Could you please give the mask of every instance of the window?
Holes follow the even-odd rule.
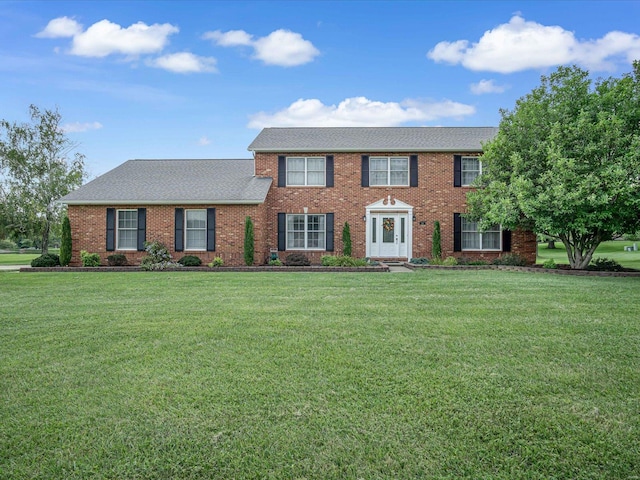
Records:
[[[207,250],[207,213],[205,209],[200,210],[186,210],[185,221],[185,250]]]
[[[482,232],[479,231],[477,222],[470,221],[464,218],[461,218],[462,241],[462,250],[501,250],[501,229],[499,225],[493,225],[489,230]]]
[[[287,215],[287,249],[324,250],[325,246],[326,231],[325,226],[325,215],[301,214],[303,215]]]
[[[482,166],[480,161],[478,157],[473,157],[463,156],[461,159],[461,165],[462,185],[466,186],[471,185],[474,180],[482,173]]]
[[[117,210],[117,250],[137,250],[137,240],[138,218],[138,210]]]
[[[409,186],[409,157],[369,157],[369,184],[372,186]]]
[[[286,161],[287,167],[287,185],[292,186],[325,186],[325,157],[287,157]]]

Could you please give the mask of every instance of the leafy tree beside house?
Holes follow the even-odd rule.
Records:
[[[61,116],[57,110],[41,110],[32,104],[29,108],[31,123],[22,124],[0,119],[0,211],[0,225],[14,237],[39,237],[43,254],[48,252],[49,237],[52,227],[60,223],[63,207],[56,201],[83,183],[84,175],[84,156],[78,153],[72,153],[76,145],[67,138],[60,124]]]
[[[640,62],[635,61],[632,72],[619,78],[608,78],[592,82],[587,71],[575,67],[561,67],[547,77],[543,76],[539,87],[517,101],[513,111],[503,110],[497,137],[484,146],[484,154],[481,159],[483,172],[475,184],[481,188],[467,195],[469,216],[480,221],[481,229],[497,223],[507,228],[523,227],[562,241],[566,249],[571,268],[586,269],[598,244],[616,235],[640,229]]]
[[[253,265],[254,261],[254,232],[253,223],[250,216],[247,216],[245,220],[244,250],[244,258],[245,264],[249,266]]]
[[[349,222],[345,222],[342,233],[343,251],[343,255],[350,257],[352,254],[352,244],[350,232],[350,227],[348,223]]]
[[[440,259],[442,255],[441,242],[441,237],[440,222],[435,220],[434,225],[434,230],[432,242],[432,258],[436,259]]]
[[[60,253],[59,257],[61,266],[66,266],[70,263],[72,255],[72,243],[70,222],[68,216],[65,215],[63,219],[61,236]]]

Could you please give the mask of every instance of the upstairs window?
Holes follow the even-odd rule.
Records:
[[[369,157],[369,186],[409,186],[409,157],[372,157]]]
[[[476,178],[482,173],[482,166],[481,162],[478,157],[462,156],[461,161],[461,178],[463,186],[467,186],[471,185]]]
[[[286,162],[286,172],[287,186],[325,186],[325,157],[287,157]]]

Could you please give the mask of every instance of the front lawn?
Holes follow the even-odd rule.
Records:
[[[601,243],[596,250],[593,258],[601,257],[615,260],[624,267],[629,268],[640,269],[640,250],[628,252],[623,250],[625,246],[632,246],[635,242],[640,248],[640,242],[615,240],[617,241],[609,241]],[[549,250],[546,243],[538,243],[538,252],[537,263],[541,264],[546,260],[552,258],[557,264],[568,264],[568,259],[566,250],[562,242],[555,242],[556,248]]]
[[[358,478],[531,478],[633,478],[640,470],[640,321],[640,279],[575,277],[495,271],[429,271],[402,274],[312,273],[0,273],[0,470],[2,478],[220,478],[329,479]]]

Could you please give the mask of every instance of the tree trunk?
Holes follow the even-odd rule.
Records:
[[[50,223],[47,219],[47,221],[45,221],[44,226],[42,233],[42,245],[41,252],[43,255],[48,253],[49,234],[50,232]]]
[[[548,242],[547,250],[548,249],[556,249],[555,242],[554,240],[550,239]]]
[[[572,269],[586,269],[589,264],[596,249],[601,242],[601,237],[576,238],[576,235],[568,235],[570,236],[561,235],[560,238],[565,246],[567,252],[569,263]]]

